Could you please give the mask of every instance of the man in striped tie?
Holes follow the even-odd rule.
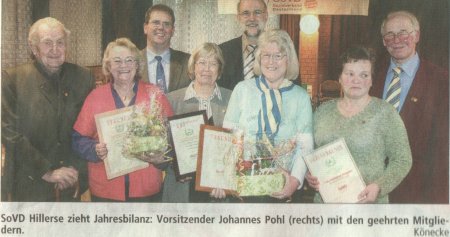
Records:
[[[222,79],[217,81],[220,86],[232,90],[238,82],[253,77],[253,64],[255,59],[254,54],[258,38],[261,33],[264,29],[268,18],[267,6],[264,0],[240,0],[237,6],[237,18],[243,30],[243,35],[225,42],[219,45],[223,53],[225,65],[222,76]]]
[[[408,11],[397,11],[389,14],[381,25],[382,40],[390,56],[386,61],[380,60],[371,91],[372,95],[383,98],[396,108],[403,120],[407,131],[413,159],[413,165],[410,172],[395,190],[389,194],[389,203],[449,203],[449,97],[449,82],[448,71],[420,58],[416,50],[416,45],[419,41],[420,27],[417,18]]]

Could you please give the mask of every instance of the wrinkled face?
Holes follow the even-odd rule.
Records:
[[[281,83],[285,76],[287,71],[288,62],[287,55],[281,52],[279,47],[276,43],[272,42],[265,45],[261,48],[260,59],[261,71],[264,76],[267,80],[268,83],[271,88],[278,88],[281,84]]]
[[[244,29],[244,33],[249,37],[258,37],[264,29],[267,21],[268,15],[267,11],[265,10],[263,5],[258,1],[254,0],[247,0],[241,2],[240,7],[238,14],[238,19],[242,28]]]
[[[159,49],[166,49],[170,47],[170,40],[173,35],[174,31],[174,24],[173,20],[170,15],[165,12],[161,11],[153,11],[150,15],[149,21],[144,25],[144,32],[147,38],[147,44]]]
[[[127,47],[117,46],[113,48],[112,47],[109,58],[110,66],[110,70],[114,83],[122,83],[126,84],[131,83],[134,81],[137,69],[137,64],[135,56],[131,52]]]
[[[62,64],[64,63],[66,55],[66,41],[65,34],[62,28],[59,27],[53,28],[48,27],[48,25],[44,24],[39,27],[38,33],[39,39],[39,43],[36,45],[31,47],[34,55],[38,61],[40,61],[49,72],[53,73],[59,70]]]
[[[400,64],[406,61],[415,55],[416,49],[416,45],[419,41],[419,37],[420,33],[414,30],[412,25],[408,18],[404,16],[397,16],[387,21],[384,27],[383,34],[383,43],[387,50],[395,61]]]
[[[369,90],[372,85],[371,68],[372,66],[370,60],[360,60],[344,64],[343,70],[340,76],[339,81],[342,87],[343,91],[345,97],[353,99],[358,99],[368,95]]]
[[[219,68],[220,64],[219,63],[215,58],[214,56],[210,56],[206,57],[201,57],[196,60],[194,70],[195,75],[194,88],[196,85],[203,86],[214,86],[217,79],[218,79],[219,73]]]

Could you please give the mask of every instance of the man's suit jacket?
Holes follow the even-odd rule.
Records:
[[[448,151],[449,147],[449,125],[449,103],[448,98],[449,92],[448,73],[449,72],[421,58],[420,65],[400,113],[407,130],[413,158],[413,163],[411,171],[398,187],[389,194],[390,203],[448,203],[449,171],[449,155]],[[371,90],[371,95],[382,98],[386,74],[389,66],[389,59],[385,59],[375,71],[377,74],[374,78]]]
[[[221,79],[217,80],[218,85],[228,89],[233,90],[237,83],[244,80],[243,69],[242,41],[242,36],[229,40],[219,45],[222,51],[225,63],[225,66],[222,75]]]
[[[244,80],[243,67],[242,39],[242,35],[238,37],[230,40],[223,43],[219,45],[222,51],[225,63],[225,66],[220,80],[217,80],[218,85],[224,88],[228,89],[233,90],[237,83]],[[296,79],[292,83],[302,86],[300,80]]]
[[[168,92],[183,88],[188,86],[191,82],[188,75],[188,62],[190,55],[186,53],[172,49],[170,47],[170,75]],[[148,64],[149,60],[147,57],[147,50],[145,47],[141,52],[142,57],[145,59],[145,64],[142,73],[142,80],[145,82],[150,83],[148,75]]]
[[[41,178],[46,172],[62,167],[74,166],[79,172],[80,186],[87,187],[86,162],[77,156],[71,148],[71,137],[74,123],[86,97],[95,85],[95,79],[88,69],[83,68],[74,64],[64,63],[62,67],[62,76],[58,83],[53,83],[38,70],[35,63],[31,63],[2,71],[1,85],[2,91],[1,97],[2,111],[2,142],[5,146],[7,155],[13,162],[9,164],[12,169],[12,185],[13,201],[54,201],[54,184],[48,183]]]

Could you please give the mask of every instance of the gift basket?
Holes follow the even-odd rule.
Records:
[[[276,143],[275,145],[267,139],[262,139],[251,141],[247,140],[243,142],[241,151],[242,153],[237,158],[236,168],[237,180],[237,191],[240,196],[254,196],[269,195],[275,192],[281,191],[285,183],[285,178],[283,172],[283,170],[287,171],[291,169],[292,161],[296,146],[295,140],[288,140]]]
[[[165,156],[169,152],[168,136],[168,132],[166,119],[162,115],[162,109],[158,101],[157,102],[154,95],[150,98],[150,103],[145,103],[134,106],[127,132],[122,151],[123,155],[127,158],[136,158],[147,162],[160,163],[170,160],[171,159]]]

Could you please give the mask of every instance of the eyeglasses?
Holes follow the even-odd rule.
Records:
[[[279,62],[287,55],[285,54],[277,53],[279,54],[261,54],[261,61],[264,62],[269,62],[271,58],[273,62]]]
[[[397,33],[390,32],[384,35],[383,36],[384,41],[389,44],[389,43],[393,43],[395,40],[396,37],[399,41],[404,41],[408,39],[409,35],[415,31],[413,30],[409,32],[405,30],[403,30]]]
[[[208,68],[210,67],[214,69],[217,69],[219,65],[216,61],[199,61],[195,63],[197,64],[195,65],[197,65],[202,68]]]
[[[65,48],[65,40],[61,39],[54,42],[54,41],[47,39],[49,40],[45,40],[39,43],[43,44],[46,48],[54,48],[52,47],[61,48]]]
[[[127,66],[131,66],[135,65],[136,59],[134,57],[128,56],[130,57],[126,57],[123,61],[122,59],[118,57],[112,58],[111,63],[112,66],[118,67],[124,64]]]
[[[238,14],[240,15],[240,16],[244,18],[248,18],[252,16],[253,15],[254,17],[258,17],[263,16],[261,15],[265,13],[265,12],[261,10],[256,10],[252,12],[250,11],[244,11]]]
[[[165,28],[169,28],[173,26],[174,25],[170,22],[157,20],[154,20],[150,22],[154,27],[163,26]]]

